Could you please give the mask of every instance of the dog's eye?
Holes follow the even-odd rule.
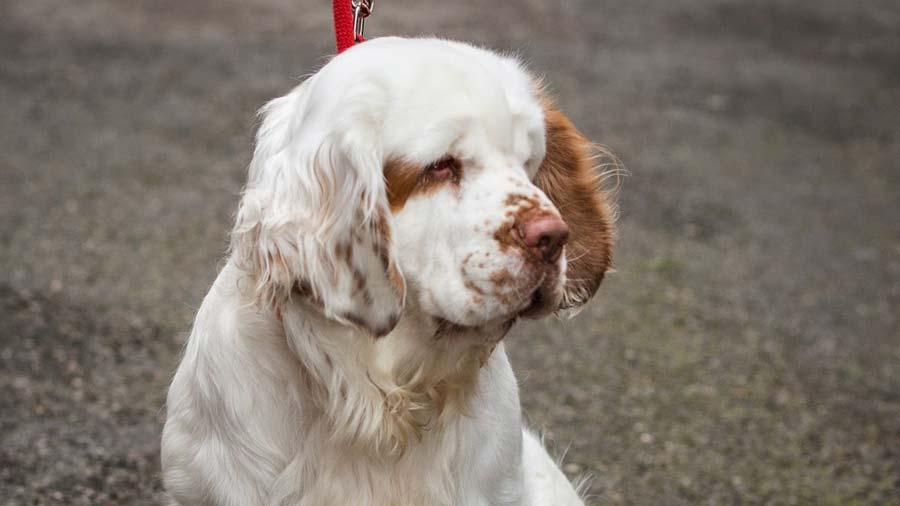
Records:
[[[445,180],[455,177],[458,165],[456,160],[452,157],[447,156],[429,165],[426,170],[429,177],[436,180]]]

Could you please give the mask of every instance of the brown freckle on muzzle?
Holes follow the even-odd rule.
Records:
[[[504,253],[506,252],[509,246],[517,244],[516,243],[514,228],[514,223],[510,222],[499,227],[495,232],[493,236],[496,241],[498,242],[500,251]]]
[[[484,291],[473,282],[469,280],[465,280],[464,282],[464,286],[471,291],[479,295],[484,295]]]
[[[527,208],[535,208],[540,206],[540,202],[536,196],[517,193],[510,193],[504,201],[504,205],[508,207],[516,207],[520,209]]]
[[[499,270],[492,273],[489,279],[496,286],[505,286],[512,282],[513,277],[508,269],[504,268],[504,269]]]

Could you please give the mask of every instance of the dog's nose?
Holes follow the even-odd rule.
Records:
[[[567,224],[558,217],[550,216],[541,216],[528,221],[521,225],[520,232],[525,245],[546,262],[553,263],[558,259],[562,250],[568,239],[569,231]]]

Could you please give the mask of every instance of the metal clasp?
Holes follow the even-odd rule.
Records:
[[[351,0],[351,6],[353,10],[353,15],[354,37],[355,42],[361,42],[365,40],[364,35],[365,19],[373,12],[374,6],[374,0]]]

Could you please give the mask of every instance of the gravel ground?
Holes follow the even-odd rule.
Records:
[[[632,174],[621,187],[617,273],[609,276],[596,301],[576,319],[523,325],[508,338],[529,420],[547,433],[557,451],[568,447],[566,472],[594,474],[591,503],[606,505],[900,504],[900,5],[895,1],[699,0],[428,2],[385,0],[369,23],[369,35],[435,33],[517,52],[548,79],[566,109],[589,136],[614,148]],[[216,273],[249,158],[255,109],[322,63],[331,46],[329,2],[292,0],[80,0],[6,0],[0,7],[0,498],[2,504],[160,504],[158,447],[165,390],[196,308]]]

